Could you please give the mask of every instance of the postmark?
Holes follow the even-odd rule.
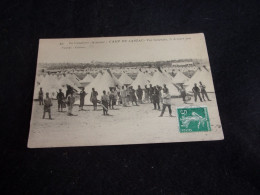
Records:
[[[211,131],[211,129],[209,117],[208,110],[206,106],[192,106],[188,107],[177,107],[177,116],[179,128],[180,133],[193,132],[200,132]]]

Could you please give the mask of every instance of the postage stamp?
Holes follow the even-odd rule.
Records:
[[[199,106],[195,107],[194,106],[190,107],[178,107],[177,110],[177,115],[179,127],[179,131],[182,133],[189,132],[211,131],[210,121],[209,118],[208,111],[206,106]]]

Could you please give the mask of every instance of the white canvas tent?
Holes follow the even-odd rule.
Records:
[[[188,81],[189,80],[188,77],[185,76],[182,72],[178,71],[174,77],[172,79],[173,83],[179,84],[180,83],[184,83]]]
[[[119,79],[120,82],[124,85],[129,85],[133,83],[133,81],[127,74],[123,72]]]
[[[149,79],[143,72],[139,71],[137,76],[133,83],[130,85],[135,89],[139,88],[138,87],[139,84],[142,89],[146,88],[145,87],[145,85],[149,85],[150,84]]]
[[[180,93],[176,86],[172,84],[172,81],[162,73],[158,71],[155,71],[151,81],[151,83],[154,87],[155,86],[157,85],[163,87],[164,84],[166,84],[166,86],[169,90],[169,94],[172,96],[180,96]]]
[[[67,76],[77,87],[81,87],[80,80],[76,75],[72,73],[73,74],[67,74]]]
[[[40,75],[38,75],[36,79],[36,81],[37,85],[41,85],[40,84],[44,79],[46,77],[42,74]]]
[[[212,77],[211,73],[205,69],[203,68],[199,69],[198,69],[191,78],[191,79],[186,82],[185,85],[187,86],[186,89],[187,92],[192,92],[192,87],[193,89],[195,82],[199,87],[199,82],[201,81],[203,85],[207,86],[206,87],[206,91],[209,92],[213,92],[215,91],[214,88]]]
[[[82,84],[86,84],[91,83],[94,79],[91,74],[87,74],[80,82]]]
[[[47,92],[49,93],[49,97],[52,98],[56,98],[57,93],[59,89],[60,87],[61,89],[60,83],[59,85],[58,78],[54,75],[46,75],[42,80],[40,84],[41,85],[36,86],[34,93],[34,99],[38,99],[38,94],[41,87],[42,89],[44,94],[44,98]]]
[[[67,85],[69,85],[77,91],[79,92],[80,90],[75,83],[74,83],[65,75],[66,76],[62,75],[58,81],[60,86],[61,86],[61,88],[63,91],[64,93],[67,89]]]
[[[90,97],[93,87],[98,93],[98,100],[100,100],[104,90],[107,92],[110,91],[110,88],[115,87],[117,86],[121,88],[122,84],[114,77],[110,71],[111,70],[107,70],[103,75],[100,73],[99,74],[100,76],[96,75],[98,76],[85,88],[85,92],[88,94],[85,97],[85,105],[89,105],[93,104],[90,101]],[[79,104],[79,100],[75,102],[75,104]]]

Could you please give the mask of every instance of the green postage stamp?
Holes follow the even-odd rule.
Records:
[[[196,106],[198,107],[193,106],[191,107],[178,107],[177,110],[177,115],[178,119],[179,129],[181,133],[188,132],[194,132],[207,131],[211,131],[210,121],[209,118],[208,111],[206,106]]]

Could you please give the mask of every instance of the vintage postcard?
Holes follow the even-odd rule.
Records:
[[[31,120],[28,144],[30,148],[113,145],[160,143],[217,140],[224,139],[213,83],[204,34],[200,33],[197,34],[117,37],[83,38],[55,39],[40,39]]]

